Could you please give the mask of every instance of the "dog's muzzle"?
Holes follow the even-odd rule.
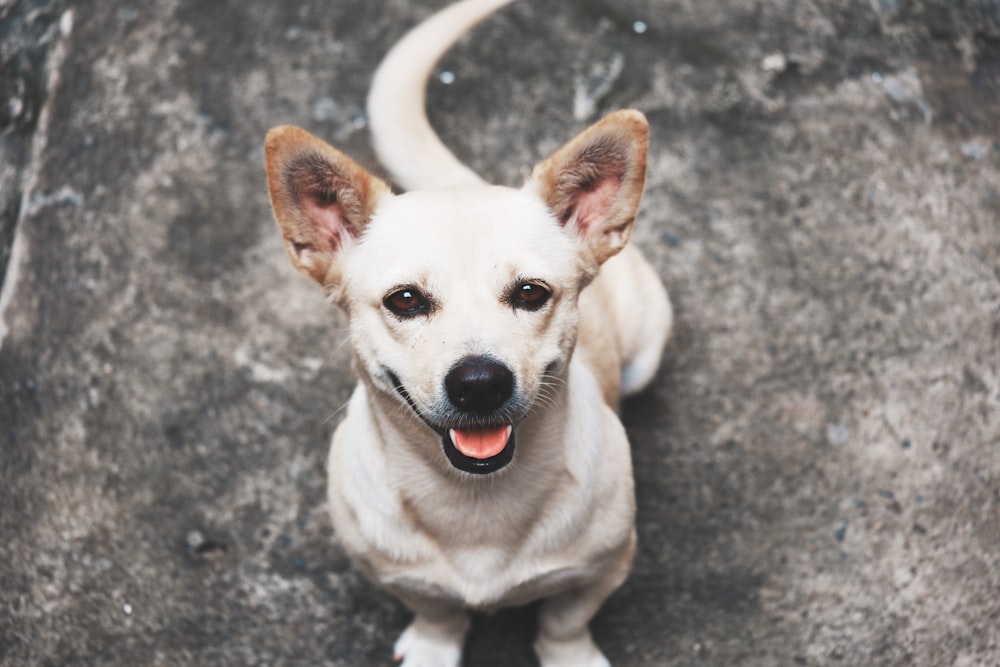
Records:
[[[421,413],[396,375],[390,372],[390,379],[397,391],[418,416],[441,436],[445,455],[453,467],[465,472],[475,474],[487,474],[500,470],[510,463],[514,455],[515,443],[513,419],[505,414],[509,409],[515,386],[513,373],[502,363],[488,356],[471,356],[459,360],[445,376],[444,387],[451,409],[443,424],[436,424]]]
[[[514,377],[509,368],[495,359],[485,356],[471,356],[462,359],[455,364],[445,377],[444,385],[449,401],[463,419],[472,422],[467,426],[450,428],[443,438],[445,453],[452,465],[461,470],[476,474],[491,473],[504,467],[513,459],[514,443],[513,425],[497,419],[496,415],[510,400],[514,390]]]

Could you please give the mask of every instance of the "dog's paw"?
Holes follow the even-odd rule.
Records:
[[[464,632],[457,634],[453,633],[429,631],[425,625],[415,621],[404,631],[395,644],[394,651],[396,661],[402,661],[400,667],[460,667],[462,646],[464,638]]]
[[[535,650],[542,667],[611,667],[610,663],[593,642],[588,631],[583,636],[570,640],[555,640],[550,638],[540,637],[535,644]]]

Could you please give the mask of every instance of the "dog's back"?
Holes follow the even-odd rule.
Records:
[[[628,245],[619,254],[605,262],[595,280],[580,295],[581,325],[577,346],[595,373],[607,404],[616,410],[620,398],[640,392],[652,381],[659,366],[661,356],[672,330],[672,309],[667,293],[655,272],[644,257],[634,246]],[[609,353],[613,348],[618,354]]]

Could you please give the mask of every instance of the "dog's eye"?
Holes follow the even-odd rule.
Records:
[[[516,286],[511,296],[511,302],[514,307],[531,311],[540,309],[551,297],[551,293],[547,288],[540,284],[535,282],[523,282]]]
[[[428,301],[419,291],[413,288],[404,288],[396,291],[387,296],[383,301],[383,305],[394,314],[400,317],[408,318],[426,314],[430,308]]]

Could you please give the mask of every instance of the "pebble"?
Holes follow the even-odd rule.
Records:
[[[846,443],[849,437],[849,433],[846,427],[839,423],[832,423],[827,425],[826,430],[826,438],[829,443],[834,446],[840,446]]]
[[[780,73],[787,69],[787,58],[782,52],[776,52],[763,58],[761,65],[763,71]]]
[[[668,231],[662,232],[662,238],[665,243],[670,247],[676,247],[680,244],[681,240],[679,236]]]
[[[839,542],[843,542],[846,536],[847,530],[849,523],[847,519],[842,519],[837,525],[834,531],[834,535],[835,539]]]
[[[193,551],[198,549],[205,544],[205,538],[203,534],[200,530],[195,529],[188,532],[186,539],[187,546]]]
[[[62,36],[67,37],[71,34],[74,23],[73,10],[67,10],[61,15],[59,23],[59,29]]]
[[[117,17],[119,21],[126,24],[130,24],[140,17],[140,12],[136,9],[132,7],[125,7],[118,10]]]
[[[978,137],[962,143],[961,148],[962,153],[965,158],[971,160],[980,160],[986,157],[989,153],[993,143],[988,138],[982,137]]]
[[[339,108],[335,100],[328,96],[324,96],[317,99],[313,102],[312,109],[313,119],[317,122],[329,122],[335,120],[338,116]]]

